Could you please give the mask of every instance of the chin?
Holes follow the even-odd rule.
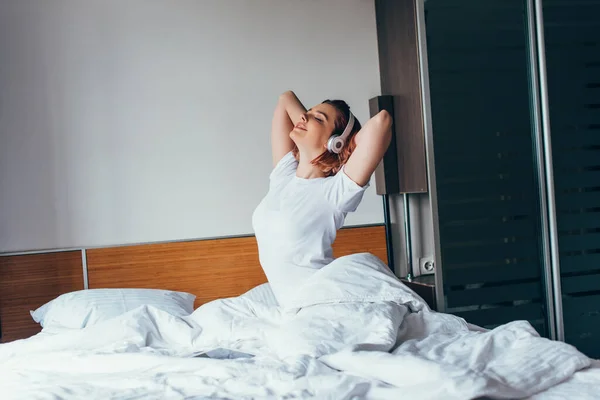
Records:
[[[289,136],[298,146],[298,141],[302,141],[302,138],[304,138],[306,132],[301,130],[297,130],[295,129],[290,132]]]

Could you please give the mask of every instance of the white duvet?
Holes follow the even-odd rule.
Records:
[[[287,398],[348,399],[468,399],[486,396],[494,398],[573,399],[600,398],[600,368],[570,345],[541,338],[527,322],[513,322],[490,331],[479,329],[454,316],[432,312],[420,298],[399,282],[377,258],[368,254],[359,254],[338,259],[318,272],[302,286],[288,309],[266,305],[244,296],[214,301],[199,308],[189,317],[176,317],[150,306],[141,307],[121,316],[84,329],[56,334],[40,334],[28,339],[0,345],[0,399],[278,399]]]

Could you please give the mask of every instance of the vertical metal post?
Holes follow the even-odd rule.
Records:
[[[552,340],[556,340],[554,300],[553,302],[554,294],[552,282],[550,240],[550,235],[548,225],[548,207],[547,194],[545,180],[546,173],[544,159],[543,130],[540,112],[541,107],[539,95],[540,91],[539,72],[537,63],[538,59],[538,51],[536,38],[535,21],[535,12],[533,0],[527,0],[527,27],[529,54],[529,70],[531,89],[531,97],[532,119],[534,139],[534,147],[537,169],[537,176],[540,211],[543,270],[546,292],[545,296],[547,313],[547,320],[549,336]]]
[[[537,168],[537,179],[539,186],[542,245],[543,269],[549,335],[552,340],[564,340],[564,331],[562,319],[562,304],[560,282],[560,273],[553,176],[552,155],[550,136],[550,125],[548,109],[545,54],[543,24],[541,12],[541,2],[532,0],[527,0],[527,26],[529,45],[532,114],[534,135],[534,146]]]
[[[427,45],[424,0],[415,0],[416,4],[417,27],[421,86],[421,93],[423,108],[423,115],[425,138],[427,168],[429,201],[431,213],[432,226],[430,227],[433,233],[434,248],[435,284],[436,308],[438,312],[444,312],[446,308],[445,295],[444,295],[440,237],[439,232],[439,222],[436,181],[434,150],[430,92],[428,66]]]
[[[391,270],[394,274],[396,273],[395,268],[394,262],[393,245],[392,230],[390,213],[389,200],[389,194],[382,194],[383,201],[384,221],[387,247],[387,251],[388,265]]]
[[[407,279],[410,280],[414,277],[414,273],[412,259],[412,236],[410,211],[409,198],[409,194],[404,192],[403,197],[403,215],[404,223],[405,239],[406,255],[407,275]]]
[[[535,0],[535,19],[537,50],[537,60],[539,71],[539,90],[541,109],[542,132],[543,146],[543,159],[545,167],[545,172],[544,176],[547,194],[547,208],[548,216],[547,220],[549,233],[549,240],[551,263],[551,279],[553,294],[556,336],[557,340],[564,341],[564,326],[562,304],[562,297],[560,267],[560,259],[556,210],[551,137],[551,128],[549,106],[547,78],[547,67],[545,53],[545,42],[543,12],[541,0]]]
[[[84,289],[89,289],[88,278],[87,259],[87,255],[86,250],[84,247],[83,249],[81,249],[82,262],[83,274],[84,285]]]

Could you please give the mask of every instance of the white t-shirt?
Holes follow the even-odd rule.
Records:
[[[286,299],[293,295],[297,287],[317,270],[333,261],[332,244],[336,237],[337,230],[342,227],[347,213],[355,211],[362,200],[364,191],[370,184],[361,187],[349,178],[343,169],[334,176],[322,178],[305,179],[295,176],[298,163],[291,152],[281,159],[271,173],[268,193],[254,211],[252,218],[254,231],[258,242],[260,262],[280,305],[285,305]]]

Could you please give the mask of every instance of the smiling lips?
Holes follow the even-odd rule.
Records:
[[[296,124],[294,128],[300,130],[306,131],[307,130],[305,124],[304,124],[301,122],[300,122]]]

